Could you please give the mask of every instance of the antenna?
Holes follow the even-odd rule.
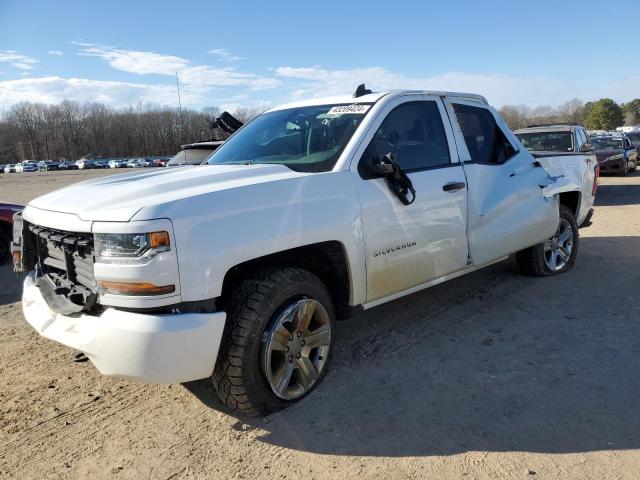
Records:
[[[178,98],[179,104],[179,108],[180,114],[182,113],[181,104],[181,99],[180,95],[179,82],[178,74],[176,71],[176,81]]]
[[[370,94],[373,92],[372,91],[366,88],[364,83],[359,85],[358,86],[354,94],[353,93],[353,98],[357,98],[364,95]]]

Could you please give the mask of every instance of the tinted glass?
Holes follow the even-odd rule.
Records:
[[[198,148],[196,149],[186,149],[182,150],[172,157],[168,163],[169,166],[182,165],[198,165],[202,164],[205,159],[212,153],[214,149],[204,148]]]
[[[380,159],[389,153],[393,153],[399,166],[408,171],[440,166],[450,164],[450,154],[442,119],[435,101],[417,101],[401,104],[389,113],[375,134],[365,153],[365,157]]]
[[[498,126],[493,115],[488,109],[459,104],[454,104],[455,113],[462,130],[469,153],[473,162],[489,164],[500,164],[505,162],[514,155],[516,151]]]
[[[588,137],[584,129],[578,129],[577,131],[580,136],[581,141],[580,142],[581,145],[585,143],[588,143]]]
[[[597,137],[592,139],[592,142],[596,150],[601,149],[623,149],[623,142],[622,138],[618,137]]]
[[[573,151],[573,136],[571,132],[567,131],[568,132],[548,132],[526,133],[517,133],[516,135],[522,143],[524,147],[531,151],[544,151],[567,152]]]
[[[627,136],[631,142],[635,145],[639,145],[640,143],[640,132],[636,132],[632,133],[628,133]]]
[[[371,104],[354,104],[352,105],[332,105],[310,106],[274,111],[260,115],[237,132],[218,149],[208,160],[207,164],[241,164],[264,163],[282,164],[296,171],[311,172],[329,171],[333,168],[344,148],[370,108]]]

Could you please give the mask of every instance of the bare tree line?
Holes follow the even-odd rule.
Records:
[[[115,109],[100,103],[81,104],[73,101],[65,101],[54,105],[24,102],[12,106],[0,120],[0,163],[13,163],[24,160],[61,159],[75,160],[86,155],[99,158],[174,155],[183,144],[214,139],[223,139],[227,136],[223,131],[211,128],[211,119],[221,113],[219,107],[208,107],[200,111],[172,108],[154,105],[140,105],[123,109]],[[258,107],[241,107],[231,113],[245,123],[265,109]]]
[[[15,104],[0,119],[0,163],[13,163],[24,160],[61,159],[75,160],[84,156],[100,158],[171,155],[177,152],[181,145],[198,141],[223,139],[227,136],[223,131],[211,128],[211,119],[221,113],[218,107],[207,107],[199,111],[187,109],[178,109],[155,105],[140,105],[123,109],[115,109],[100,103],[83,104],[67,100],[55,105],[27,102]],[[640,121],[640,98],[619,106],[613,100],[607,99],[584,103],[581,99],[574,98],[556,107],[545,105],[534,107],[523,105],[505,105],[499,111],[511,129],[517,129],[533,124],[560,122],[582,124],[592,129],[611,128],[623,124],[634,125]],[[244,123],[264,111],[265,107],[240,107],[231,113]]]
[[[640,121],[640,99],[635,99],[627,103],[619,104],[612,100],[607,98],[592,102],[584,102],[578,98],[574,98],[556,107],[545,105],[530,107],[526,105],[505,105],[500,109],[500,113],[511,129],[514,130],[534,124],[556,123],[558,122],[576,124],[581,124],[590,129],[610,129],[624,125],[637,125]]]

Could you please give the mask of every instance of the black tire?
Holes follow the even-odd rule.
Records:
[[[321,382],[327,372],[335,335],[331,335],[331,341],[325,363],[316,381],[306,393],[293,400],[285,400],[276,396],[266,379],[261,366],[261,350],[265,330],[287,304],[298,299],[308,298],[318,301],[327,311],[332,332],[334,331],[335,315],[330,295],[325,285],[318,277],[307,271],[296,268],[282,268],[265,270],[243,281],[232,295],[227,310],[227,317],[223,337],[212,377],[213,384],[221,400],[230,408],[242,414],[251,416],[267,414],[281,409],[303,398],[314,390]]]
[[[5,264],[11,256],[10,244],[11,244],[10,240],[6,237],[0,233],[0,264]]]
[[[570,270],[573,266],[578,252],[579,242],[579,230],[574,216],[571,210],[564,205],[560,205],[559,210],[560,220],[565,219],[569,224],[572,231],[572,249],[568,260],[562,268],[555,270],[550,268],[545,260],[545,252],[544,243],[539,244],[516,253],[516,261],[520,270],[524,275],[541,277],[561,274]]]

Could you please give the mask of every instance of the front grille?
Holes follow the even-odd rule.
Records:
[[[66,232],[30,224],[27,229],[33,234],[32,240],[35,247],[38,274],[47,278],[50,282],[55,294],[63,296],[74,304],[85,307],[90,307],[95,301],[97,289],[93,268],[94,262],[93,235],[85,233]]]

